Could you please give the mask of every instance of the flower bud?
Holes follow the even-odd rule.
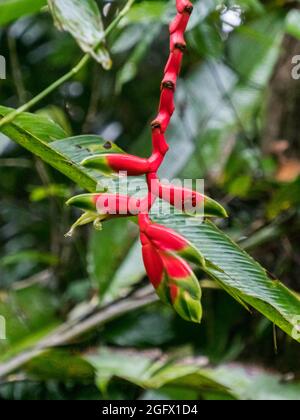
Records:
[[[206,265],[205,259],[198,249],[192,245],[189,241],[173,230],[161,225],[155,223],[151,223],[145,228],[144,233],[153,245],[159,250],[178,255],[188,260],[189,261],[199,265],[204,268]]]
[[[86,158],[81,164],[83,166],[101,171],[105,175],[109,176],[115,173],[122,172],[126,172],[130,176],[137,176],[142,175],[147,173],[151,170],[151,166],[147,159],[137,157],[132,155],[126,154],[100,154],[102,155],[97,155]]]
[[[181,258],[177,256],[169,254],[157,248],[153,242],[144,234],[141,234],[143,258],[145,267],[149,278],[161,300],[165,303],[170,304],[181,317],[186,320],[199,323],[202,317],[201,294],[201,290],[197,279],[188,264]]]
[[[104,193],[99,194],[85,194],[74,197],[70,199],[66,204],[69,205],[80,208],[81,210],[93,212],[97,214],[106,216],[105,219],[111,218],[115,216],[134,216],[138,214],[143,208],[144,201],[133,197],[116,194]]]
[[[198,280],[189,265],[181,258],[170,255],[164,254],[163,253],[162,258],[165,270],[165,278],[161,285],[161,294],[165,296],[169,293],[170,295],[170,303],[178,314],[184,319],[191,322],[200,323],[202,318],[202,310],[201,299],[202,295],[200,286]]]
[[[142,248],[143,259],[147,274],[154,288],[157,289],[163,279],[164,271],[163,263],[160,256],[156,249],[147,238],[145,235],[141,234]]]
[[[152,193],[158,196],[165,201],[169,202],[174,207],[190,215],[202,215],[206,217],[219,217],[224,218],[228,217],[226,210],[216,201],[196,191],[180,187],[177,187],[172,185],[162,184],[157,180],[154,179],[152,186]]]

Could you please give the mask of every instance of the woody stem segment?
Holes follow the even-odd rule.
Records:
[[[152,157],[148,159],[158,163],[154,171],[147,174],[147,181],[149,193],[149,202],[148,211],[150,211],[155,201],[155,194],[152,193],[152,179],[157,179],[157,173],[169,148],[165,137],[165,133],[170,123],[171,118],[175,109],[175,104],[174,97],[176,89],[177,81],[180,72],[183,56],[186,46],[184,35],[187,26],[193,9],[192,3],[188,0],[176,0],[177,14],[169,26],[170,38],[170,52],[168,60],[164,70],[164,76],[161,85],[161,93],[158,114],[151,124],[152,132]],[[141,227],[150,221],[149,216],[144,214],[139,214],[139,222]]]

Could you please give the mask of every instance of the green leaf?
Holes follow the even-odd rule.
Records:
[[[97,373],[97,384],[102,391],[107,389],[108,383],[116,376],[145,389],[159,390],[184,388],[197,391],[205,399],[226,398],[240,400],[300,400],[300,382],[284,383],[280,374],[266,371],[258,367],[237,364],[223,365],[213,368],[203,366],[203,359],[191,358],[189,362],[173,361],[164,357],[158,358],[156,352],[148,353],[101,348],[98,352],[84,357],[93,365]]]
[[[128,293],[134,285],[138,283],[145,275],[145,268],[143,262],[140,241],[137,241],[132,247],[124,260],[120,263],[118,268],[112,277],[110,282],[109,287],[106,291],[105,301],[109,302],[114,300]],[[103,234],[105,234],[106,226],[105,226]]]
[[[78,183],[78,185],[92,192],[105,190],[107,178],[100,173],[93,170],[88,169],[81,166],[81,162],[86,158],[95,154],[108,153],[124,153],[118,146],[95,135],[82,135],[84,136],[79,136],[67,138],[53,142],[51,146],[56,152],[64,156],[67,161],[69,166],[72,165],[76,166],[77,175],[81,174],[82,177],[89,177],[89,182],[84,178],[82,183]],[[88,184],[88,187],[83,184]]]
[[[192,71],[182,84],[183,88],[178,94],[186,98],[186,110],[183,118],[185,127],[189,127],[189,131],[197,140],[197,149],[185,167],[183,177],[190,178],[192,173],[205,177],[209,175],[217,178],[221,173],[228,157],[224,152],[227,148],[229,152],[237,136],[242,137],[251,137],[253,128],[253,122],[256,114],[261,107],[265,90],[281,51],[281,44],[284,33],[284,24],[275,12],[242,26],[230,36],[226,44],[226,49],[218,60],[211,58],[212,47],[208,47],[204,62]],[[201,33],[205,30],[205,26],[200,30],[196,27],[189,34],[191,46],[196,46],[202,57],[204,46]],[[187,133],[179,133],[179,124],[176,120],[177,132],[174,137],[187,138]],[[201,85],[201,89],[194,88]]]
[[[23,369],[32,377],[44,380],[77,381],[81,381],[94,380],[94,370],[90,363],[89,363],[79,355],[63,350],[50,350],[43,353],[24,365]]]
[[[293,182],[281,185],[274,191],[273,196],[270,202],[267,207],[267,215],[270,220],[274,219],[284,212],[294,209],[299,208],[300,204],[300,177]]]
[[[130,354],[124,351],[112,351],[112,349],[102,348],[99,351],[85,357],[86,360],[93,366],[97,373],[97,377],[96,382],[100,389],[105,391],[108,384],[113,377],[116,376],[127,380],[138,385],[142,386],[143,384],[145,374],[151,366],[153,362],[153,357],[149,357],[138,353],[132,353]]]
[[[50,331],[57,325],[57,320],[55,312],[57,308],[57,302],[52,293],[38,286],[33,286],[17,291],[13,291],[8,294],[4,293],[0,293],[0,314],[6,321],[6,340],[0,340],[0,360],[5,360],[24,349],[33,345]]]
[[[68,197],[69,193],[69,189],[63,184],[48,184],[50,185],[37,187],[30,189],[30,200],[34,202],[38,202],[49,198],[50,197],[62,198],[66,199]]]
[[[88,260],[88,271],[92,280],[99,290],[100,298],[103,301],[107,300],[110,289],[110,283],[120,264],[120,262],[124,260],[137,236],[137,228],[133,223],[126,219],[117,219],[113,220],[105,226],[105,233],[94,231],[89,247]]]
[[[156,23],[146,28],[146,32],[143,36],[141,40],[130,55],[128,59],[118,73],[116,79],[116,90],[118,94],[122,89],[123,85],[129,82],[134,79],[138,71],[138,67],[141,61],[142,61],[148,50],[150,45],[158,34],[161,28],[161,25]]]
[[[49,7],[54,19],[56,26],[61,30],[67,31],[73,36],[84,52],[88,53],[107,70],[111,68],[112,63],[109,54],[104,45],[105,41],[104,36],[104,32],[102,20],[97,4],[94,0],[48,0]]]
[[[208,263],[205,271],[230,293],[237,299],[247,303],[252,306],[264,315],[288,334],[300,342],[299,334],[297,334],[297,327],[299,322],[300,308],[300,299],[291,291],[278,281],[271,280],[264,269],[245,252],[241,249],[212,223],[208,221],[204,222],[178,215],[171,217],[159,218],[160,222],[177,231],[186,238],[201,251]]]
[[[300,382],[285,382],[279,373],[267,371],[259,367],[236,364],[231,364],[218,367],[214,369],[207,370],[207,372],[212,379],[221,380],[222,384],[230,389],[237,398],[241,400],[272,400],[276,401],[281,400],[300,400]]]
[[[50,105],[37,111],[36,114],[44,116],[50,119],[61,127],[62,127],[65,132],[70,136],[72,135],[72,130],[70,122],[66,113],[63,109],[57,106],[54,105]]]
[[[52,254],[48,253],[44,253],[34,250],[24,250],[19,252],[15,252],[10,255],[6,255],[0,258],[0,267],[5,266],[14,265],[22,262],[23,261],[31,261],[47,265],[53,266],[58,264],[58,258]]]
[[[14,123],[8,124],[5,128],[1,128],[2,132],[11,128],[12,134],[18,129],[21,131],[20,135],[15,134],[17,138],[21,137],[21,134],[25,135],[24,131],[25,132],[29,132],[32,137],[36,137],[45,143],[49,143],[54,140],[64,138],[65,134],[64,130],[50,119],[44,116],[39,116],[34,114],[28,113],[23,113],[15,119]],[[14,110],[3,106],[0,106],[0,115],[2,118]],[[11,140],[18,142],[13,135]],[[15,131],[12,129],[15,128]]]
[[[251,366],[245,366],[236,364],[219,366],[215,368],[209,368],[197,367],[195,359],[194,364],[188,365],[183,365],[182,363],[172,364],[164,367],[147,382],[147,387],[160,388],[167,385],[169,387],[180,387],[196,389],[200,392],[204,399],[219,399],[221,395],[231,397],[238,400],[300,400],[300,382],[290,383],[284,383],[279,373],[271,373],[257,367]]]
[[[12,123],[8,124],[1,128],[1,132],[6,135],[12,140],[28,150],[59,171],[75,182],[79,186],[92,192],[96,190],[98,182],[103,178],[100,176],[96,176],[93,171],[88,171],[80,166],[80,162],[85,158],[96,152],[98,153],[107,152],[107,147],[111,148],[110,152],[120,150],[115,146],[106,142],[101,138],[97,136],[85,136],[74,138],[67,138],[63,129],[53,122],[45,117],[28,113],[24,113],[16,118]],[[0,116],[4,116],[9,113],[11,109],[0,106]]]
[[[46,5],[47,0],[0,0],[0,25],[5,25],[21,17],[29,15],[39,11],[42,7]]]
[[[286,32],[291,35],[298,39],[300,39],[300,21],[299,23],[300,15],[300,11],[298,10],[292,9],[288,14],[286,18]]]
[[[132,23],[151,22],[161,20],[164,16],[169,5],[165,2],[159,1],[144,1],[134,5],[129,12],[125,18],[123,24],[128,23]]]
[[[176,230],[193,243],[200,251],[209,263],[207,273],[216,280],[231,294],[238,300],[246,303],[254,307],[291,336],[295,336],[295,330],[300,312],[300,302],[297,296],[287,289],[281,283],[270,280],[265,270],[212,224],[207,222],[203,223],[201,219],[190,218],[183,215],[173,215],[159,221]],[[46,119],[29,114],[23,114],[13,123],[3,127],[3,133],[12,138],[20,144],[36,154],[86,189],[95,191],[97,184],[102,186],[103,179],[102,175],[95,175],[95,173],[80,166],[80,162],[86,157],[96,153],[115,152],[121,152],[116,146],[96,136],[82,136],[50,142],[56,135],[57,139],[64,134],[59,127]],[[0,114],[4,115],[8,110],[0,106]]]

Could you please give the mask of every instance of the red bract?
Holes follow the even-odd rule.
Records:
[[[150,280],[162,301],[173,306],[177,313],[183,318],[189,321],[200,322],[202,317],[201,296],[201,290],[197,279],[188,264],[180,257],[170,254],[158,247],[151,240],[147,234],[141,233],[143,259],[147,274]]]
[[[152,171],[159,166],[159,161],[151,164],[147,159],[137,157],[132,155],[122,154],[100,154],[102,155],[97,155],[86,158],[81,164],[86,167],[98,170],[107,175],[111,175],[112,173],[125,172],[130,176],[135,176],[144,174]]]
[[[97,213],[99,215],[104,215],[108,217],[106,218],[111,218],[115,216],[130,216],[137,215],[143,211],[147,211],[146,201],[127,196],[116,194],[102,193],[100,194],[85,194],[74,197],[67,202],[67,204],[77,207],[85,211]]]
[[[151,185],[151,190],[154,195],[169,203],[176,208],[186,213],[194,215],[200,215],[214,217],[227,217],[227,212],[221,205],[214,200],[196,191],[169,184],[162,184],[159,180],[156,174],[150,174],[148,177],[148,181]]]
[[[184,35],[193,7],[189,0],[176,0],[177,14],[169,26],[170,38],[170,54],[164,70],[164,75],[161,85],[161,95],[157,115],[152,123],[152,144],[153,148],[151,156],[147,159],[125,154],[105,154],[89,157],[83,161],[82,165],[98,170],[107,175],[120,172],[126,172],[129,176],[146,175],[148,188],[148,195],[141,200],[126,196],[106,193],[81,195],[70,200],[69,204],[77,206],[87,212],[74,224],[73,229],[77,226],[93,221],[97,222],[114,217],[138,215],[144,264],[149,278],[161,299],[166,303],[172,305],[178,314],[185,319],[196,322],[200,322],[202,314],[201,299],[201,290],[198,281],[191,268],[185,260],[195,263],[205,269],[206,261],[202,254],[188,241],[176,232],[163,226],[154,223],[150,220],[149,213],[157,197],[161,198],[180,210],[208,216],[226,216],[226,211],[215,201],[197,192],[184,188],[161,184],[157,176],[157,172],[169,148],[165,138],[165,133],[168,127],[175,108],[174,97],[178,77],[186,44]]]
[[[163,278],[163,274],[164,270],[163,263],[159,254],[154,245],[152,245],[147,236],[141,233],[141,238],[143,258],[144,264],[149,278],[155,289],[158,288]]]
[[[142,228],[142,233],[147,236],[148,240],[159,250],[164,251],[171,253],[176,254],[185,258],[204,267],[205,265],[205,259],[197,249],[187,240],[179,234],[171,229],[165,227],[161,225],[152,223],[150,223]]]

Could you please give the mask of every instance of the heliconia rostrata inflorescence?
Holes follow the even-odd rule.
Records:
[[[193,8],[192,3],[188,0],[176,0],[177,14],[170,26],[170,54],[164,72],[164,76],[161,85],[161,95],[157,117],[151,122],[153,151],[150,158],[146,159],[126,154],[101,154],[88,157],[82,162],[83,166],[98,170],[107,175],[126,171],[127,175],[132,176],[146,175],[148,190],[148,196],[142,199],[122,195],[106,193],[86,194],[72,198],[68,203],[80,208],[86,212],[77,222],[74,227],[95,221],[104,220],[115,217],[136,215],[138,219],[144,264],[149,278],[162,301],[173,306],[176,312],[184,319],[195,322],[200,322],[202,317],[201,292],[199,283],[187,261],[197,264],[205,268],[205,260],[201,254],[191,243],[174,231],[153,222],[150,218],[150,211],[157,197],[167,201],[172,205],[188,212],[189,205],[202,207],[204,216],[226,217],[226,212],[220,204],[198,192],[169,185],[162,184],[158,178],[157,173],[169,148],[165,138],[165,133],[168,127],[175,108],[174,97],[177,81],[181,66],[184,51],[186,47],[184,36]]]

